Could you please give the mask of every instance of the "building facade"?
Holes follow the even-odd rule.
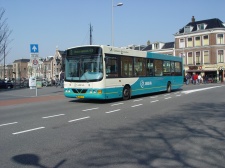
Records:
[[[185,73],[189,73],[191,74],[195,73],[200,74],[203,76],[207,76],[215,81],[219,81],[223,82],[224,80],[225,58],[224,54],[225,50],[225,24],[220,20],[216,18],[214,19],[203,20],[199,21],[195,21],[194,15],[189,23],[181,29],[175,35],[175,55],[179,55],[179,56],[183,57],[183,61],[184,65]]]
[[[28,77],[28,64],[30,61],[30,59],[17,59],[19,60],[15,60],[13,63],[13,78],[20,81],[24,79],[27,79]]]

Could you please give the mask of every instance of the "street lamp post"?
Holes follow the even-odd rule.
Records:
[[[114,6],[114,0],[112,0],[112,17],[111,21],[112,19],[111,32],[111,45],[114,46],[114,20],[113,15],[114,7],[121,6],[124,4],[122,3],[118,3],[118,4]]]

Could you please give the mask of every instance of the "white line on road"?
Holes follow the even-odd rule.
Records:
[[[160,101],[158,100],[153,100],[155,101],[149,101],[152,103]]]
[[[115,110],[106,112],[104,113],[111,113],[116,112],[121,110],[119,109]]]
[[[182,95],[176,95],[177,97]]]
[[[165,94],[167,95],[163,95],[165,96],[169,96],[171,94]]]
[[[134,100],[133,102],[140,101],[144,99],[136,99],[138,100]]]
[[[167,97],[164,99],[169,99],[173,97]]]
[[[143,105],[144,104],[140,104],[136,105],[130,107],[135,107]]]
[[[198,89],[191,90],[183,91],[181,92],[187,94],[200,91],[211,89],[219,87],[223,87],[221,86],[213,86],[215,87],[210,87]]]
[[[72,122],[85,119],[90,118],[90,116],[85,117],[81,118],[80,118],[68,121],[68,122]]]
[[[113,106],[124,104],[125,103],[119,103],[115,104],[110,105]]]
[[[50,116],[42,117],[44,119],[49,118],[61,116],[66,114],[59,114],[57,115]]]
[[[11,123],[1,124],[0,127],[3,126],[10,125],[18,123],[19,122],[15,122]]]
[[[159,96],[152,96],[154,97],[149,97],[152,98],[157,98]]]
[[[90,111],[96,109],[98,109],[98,107],[96,108],[94,108],[82,110],[83,111]]]
[[[14,135],[23,133],[32,131],[42,129],[46,127],[39,127],[37,128],[31,129],[18,132],[13,133],[11,134],[15,134]]]

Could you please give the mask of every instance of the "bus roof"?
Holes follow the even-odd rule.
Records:
[[[148,51],[144,51],[129,49],[118,47],[109,46],[105,45],[83,45],[81,46],[77,46],[68,48],[67,50],[75,48],[86,47],[102,47],[104,52],[105,53],[110,54],[123,55],[128,56],[132,56],[148,58],[161,59],[165,60],[182,61],[182,58],[179,56],[166,55],[164,54],[156,53]]]

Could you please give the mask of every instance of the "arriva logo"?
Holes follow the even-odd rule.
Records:
[[[143,88],[145,87],[143,86],[152,85],[152,82],[150,81],[144,82],[144,80],[141,80],[140,83],[140,87]]]
[[[145,81],[141,80],[140,83],[141,88],[144,88],[145,83],[143,82]]]

